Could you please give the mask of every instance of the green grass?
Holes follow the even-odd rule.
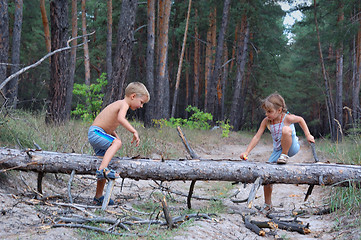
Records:
[[[331,188],[330,200],[328,202],[332,210],[336,212],[336,221],[337,223],[336,228],[341,229],[356,228],[361,230],[361,192],[360,183],[354,183],[350,182],[350,187],[335,187]],[[345,136],[341,143],[332,143],[327,140],[320,141],[316,144],[321,151],[323,155],[332,162],[347,164],[361,165],[361,135],[351,135],[346,137]],[[351,221],[348,219],[354,219]]]

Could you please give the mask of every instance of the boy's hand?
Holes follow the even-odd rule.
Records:
[[[133,139],[131,143],[133,143],[135,141],[136,142],[136,146],[139,146],[140,140],[139,136],[137,131],[133,133]]]
[[[248,155],[246,153],[242,153],[240,156],[241,159],[247,161],[248,159]]]

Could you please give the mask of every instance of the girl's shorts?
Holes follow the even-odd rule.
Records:
[[[288,152],[288,156],[291,157],[298,153],[298,152],[300,149],[300,143],[299,145],[298,139],[296,135],[292,135],[292,144]],[[282,148],[278,150],[276,150],[274,149],[268,161],[270,163],[276,163],[280,156],[282,152]]]
[[[103,156],[106,154],[105,153],[112,143],[114,141],[115,137],[107,133],[101,128],[97,126],[92,126],[89,128],[88,135],[88,140],[91,145],[93,148],[96,155],[97,156]]]

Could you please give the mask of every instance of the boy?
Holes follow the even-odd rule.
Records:
[[[112,158],[121,147],[122,143],[115,131],[118,126],[121,125],[130,132],[133,133],[133,139],[131,143],[136,142],[136,146],[138,146],[140,141],[138,133],[131,125],[126,118],[126,114],[129,108],[133,110],[143,107],[143,104],[148,102],[151,99],[149,93],[146,87],[141,82],[131,82],[125,90],[125,98],[112,103],[103,109],[95,119],[88,132],[88,138],[89,142],[93,148],[96,155],[104,157],[96,173],[97,179],[97,184],[96,193],[94,199],[94,204],[101,206],[104,198],[103,192],[106,181],[107,178],[112,179],[119,178],[119,175],[113,170],[107,168]],[[109,205],[114,205],[114,201],[110,199]]]

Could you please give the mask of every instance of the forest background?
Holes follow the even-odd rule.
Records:
[[[65,123],[72,117],[71,112],[80,102],[91,115],[99,111],[90,107],[92,95],[86,97],[73,94],[74,84],[100,86],[97,81],[107,80],[107,85],[99,89],[100,103],[103,107],[113,101],[122,98],[124,88],[131,81],[142,81],[150,91],[151,99],[144,109],[134,112],[131,117],[144,121],[146,126],[153,125],[152,119],[186,118],[190,115],[186,108],[191,105],[213,115],[213,124],[222,121],[229,123],[234,131],[256,128],[264,115],[259,106],[259,100],[276,91],[284,96],[290,112],[304,117],[314,135],[340,140],[342,133],[355,126],[361,115],[359,100],[361,71],[361,6],[358,0],[278,1],[267,0],[215,1],[191,1],[149,0],[145,2],[130,0],[117,1],[75,0],[26,0],[0,0],[0,89],[2,93],[2,106],[28,110],[34,112],[46,110],[46,123]],[[303,18],[292,25],[284,25],[284,16],[294,11],[301,11]],[[35,63],[44,56],[50,57],[19,75],[11,75],[25,67]],[[288,2],[292,7],[288,12],[281,10],[280,2]],[[68,43],[74,48],[67,47],[67,40],[76,38]],[[55,49],[67,49],[54,54]]]

